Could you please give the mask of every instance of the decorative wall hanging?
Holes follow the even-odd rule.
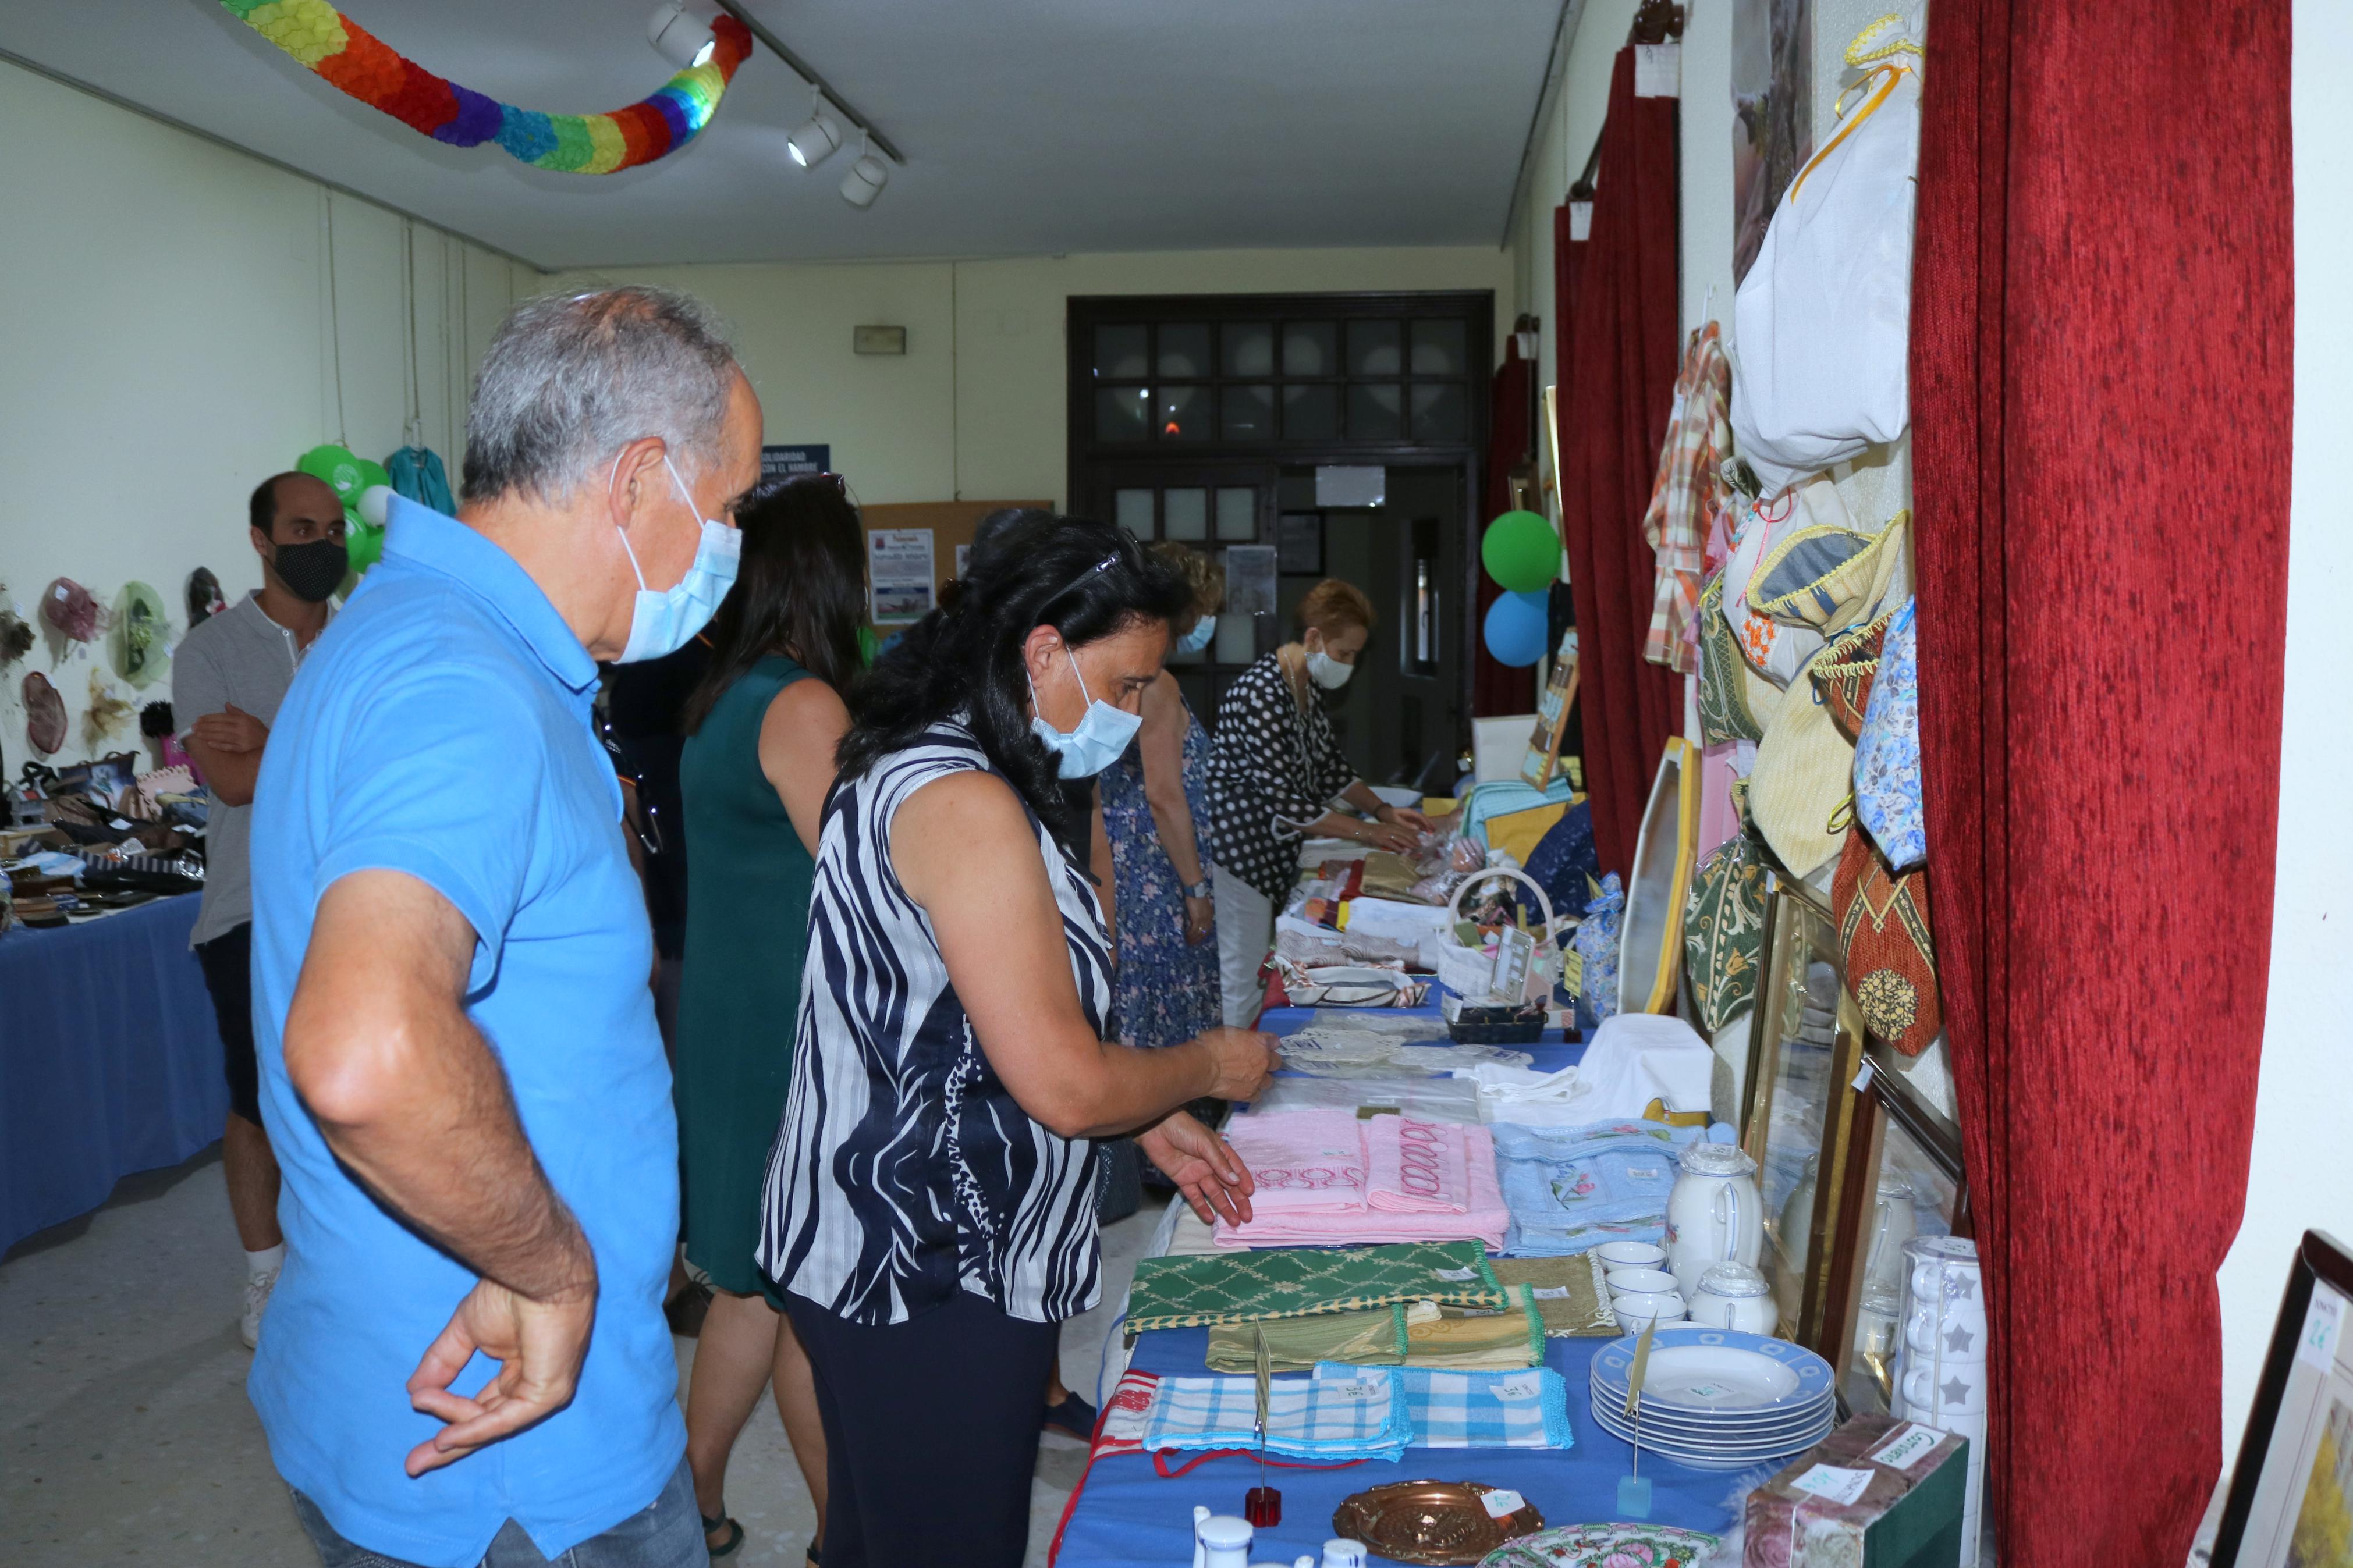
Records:
[[[121,589],[113,610],[112,658],[116,674],[136,689],[144,689],[164,672],[170,663],[170,628],[164,603],[155,589],[135,580]]]
[[[36,642],[36,635],[32,626],[22,616],[14,605],[5,601],[5,584],[0,583],[0,666],[28,654]]]
[[[652,96],[608,114],[550,114],[506,104],[433,74],[394,50],[322,0],[221,0],[226,8],[284,52],[342,90],[433,139],[453,146],[470,147],[493,141],[519,161],[555,172],[604,174],[659,160],[691,140],[709,121],[735,70],[751,50],[751,33],[736,17],[723,13],[712,25],[713,47],[706,61],[680,71]]]
[[[44,755],[54,755],[63,745],[67,732],[68,716],[62,697],[41,672],[26,673],[21,684],[21,696],[26,717],[27,740],[32,748]]]
[[[43,594],[41,616],[58,631],[73,641],[91,641],[106,625],[105,612],[87,588],[67,577],[55,578]]]
[[[188,625],[192,627],[228,606],[218,578],[207,568],[199,566],[190,574],[185,589]]]
[[[96,752],[119,727],[134,719],[137,710],[134,701],[120,693],[108,680],[101,670],[94,668],[90,671],[89,685],[89,703],[84,715],[83,731],[85,742]]]

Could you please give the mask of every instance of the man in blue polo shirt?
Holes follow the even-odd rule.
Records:
[[[255,1005],[264,1119],[281,1163],[286,1256],[248,1384],[274,1457],[324,1563],[503,1568],[559,1558],[585,1568],[683,1568],[707,1560],[683,1453],[673,1353],[660,1307],[677,1229],[676,1122],[650,994],[651,937],[622,837],[618,785],[589,724],[598,660],[657,658],[693,636],[724,596],[739,544],[731,512],[758,477],[760,408],[729,349],[694,302],[659,290],[624,289],[518,306],[489,348],[470,407],[459,517],[396,500],[382,558],[306,659],[285,700],[259,777],[252,851]]]

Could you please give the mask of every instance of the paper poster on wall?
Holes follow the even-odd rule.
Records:
[[[871,620],[877,625],[908,624],[922,618],[934,606],[934,531],[924,528],[872,530],[868,532]]]
[[[966,575],[968,563],[971,547],[970,543],[960,543],[955,546],[955,576],[961,580]]]
[[[830,471],[829,443],[763,446],[761,476],[764,480],[821,474]]]
[[[1762,244],[1769,219],[1786,188],[1812,152],[1811,63],[1812,32],[1811,0],[1734,0],[1731,84],[1734,112],[1735,281],[1744,279]]]

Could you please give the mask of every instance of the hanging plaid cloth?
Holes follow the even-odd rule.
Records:
[[[1679,373],[1673,405],[1653,490],[1642,524],[1643,536],[1657,556],[1654,604],[1643,649],[1645,658],[1688,675],[1696,669],[1696,607],[1704,575],[1704,551],[1709,531],[1725,502],[1718,469],[1731,445],[1728,412],[1729,366],[1722,348],[1718,325],[1712,321],[1694,335]]]

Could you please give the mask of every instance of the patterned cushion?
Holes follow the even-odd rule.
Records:
[[[1475,1239],[1447,1243],[1417,1243],[1329,1249],[1278,1248],[1212,1256],[1147,1258],[1139,1262],[1129,1302],[1128,1331],[1249,1321],[1381,1306],[1394,1302],[1430,1300],[1447,1304],[1501,1309],[1506,1297],[1487,1262],[1482,1244]]]
[[[1743,833],[1725,843],[1706,860],[1691,886],[1684,919],[1685,960],[1704,1032],[1712,1035],[1752,1009],[1762,956],[1762,928],[1765,907],[1765,870],[1754,841]]]
[[[1760,561],[1747,592],[1750,609],[1781,622],[1805,626],[1829,634],[1870,615],[1899,576],[1908,578],[1909,511],[1900,512],[1875,535],[1836,527],[1808,528],[1774,542]]]
[[[1891,872],[1863,833],[1851,831],[1832,882],[1832,911],[1845,961],[1846,984],[1862,1014],[1867,1033],[1909,1057],[1920,1054],[1941,1029],[1941,1011],[1935,973],[1925,871],[1900,876]]]
[[[1851,742],[1859,734],[1880,655],[1883,637],[1896,610],[1891,609],[1831,640],[1809,671],[1839,729]]]

